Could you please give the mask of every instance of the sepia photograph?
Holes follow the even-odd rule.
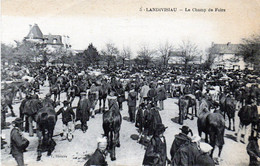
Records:
[[[1,166],[151,166],[260,166],[260,161],[260,35],[260,0],[254,0],[108,0],[1,0],[1,158]]]

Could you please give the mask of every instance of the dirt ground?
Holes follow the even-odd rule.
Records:
[[[34,137],[29,137],[28,133],[24,133],[24,136],[29,139],[30,143],[29,147],[27,149],[28,151],[24,153],[25,164],[29,166],[43,166],[41,165],[58,166],[62,165],[65,166],[83,166],[86,161],[84,158],[88,154],[92,154],[95,150],[97,146],[96,139],[103,134],[102,123],[102,114],[97,114],[93,120],[92,117],[88,123],[89,128],[85,134],[80,130],[74,130],[74,139],[70,142],[63,140],[59,135],[62,132],[62,126],[61,117],[60,115],[56,125],[54,135],[58,135],[58,136],[53,137],[57,144],[54,151],[51,156],[47,157],[47,153],[43,153],[41,161],[36,161],[37,154],[36,150],[39,142],[35,134]],[[129,137],[133,134],[138,134],[138,133],[133,123],[123,120],[120,133],[120,137],[121,147],[116,149],[116,161],[111,161],[108,155],[106,159],[109,165],[116,166],[141,166],[145,152],[144,147]],[[225,144],[222,152],[220,166],[244,166],[249,164],[249,157],[246,151],[246,144],[235,142],[235,132],[231,131],[225,130]],[[179,128],[182,127],[177,123],[178,112],[177,99],[169,98],[165,101],[165,110],[159,111],[165,126],[168,126],[164,134],[166,138],[168,158],[170,158],[170,149],[175,135],[180,132]],[[2,131],[2,135],[6,137],[7,144],[6,144],[4,149],[1,150],[1,162],[3,166],[15,166],[16,162],[10,154],[10,132],[12,128],[10,125],[10,129],[6,129]],[[189,126],[192,130],[194,134],[198,134],[197,129],[197,117],[193,120],[187,120],[183,123]],[[123,105],[122,117],[128,117],[128,109],[125,101]],[[46,86],[41,88],[41,92],[40,96],[42,99],[49,90]],[[19,115],[19,107],[20,103],[16,103],[14,106],[15,115]],[[16,118],[10,116],[6,118],[8,123]],[[76,98],[73,103],[73,107],[77,105],[78,99]],[[65,100],[65,92],[61,96],[61,101]],[[218,149],[214,152],[214,157],[217,157]],[[236,131],[238,127],[238,119],[236,119]],[[61,107],[59,106],[56,111]]]

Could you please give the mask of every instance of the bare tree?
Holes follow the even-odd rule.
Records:
[[[128,47],[122,47],[124,48],[120,51],[119,58],[120,59],[121,59],[123,63],[123,66],[125,66],[125,61],[126,59],[130,59],[131,57],[131,53],[132,55],[131,49]]]
[[[152,61],[154,53],[155,53],[155,51],[148,48],[148,46],[144,45],[142,46],[141,46],[139,51],[136,53],[138,54],[137,59],[139,59],[141,63],[147,67],[148,67],[148,64]]]
[[[116,58],[119,54],[119,50],[115,47],[114,43],[107,43],[105,49],[102,50],[101,53],[104,57],[106,62],[107,62],[107,66],[110,67],[111,63],[115,63]]]
[[[242,44],[239,45],[240,54],[242,55],[245,61],[246,62],[253,65],[255,67],[253,68],[259,67],[260,61],[260,34],[256,34],[258,35],[253,35],[248,38],[243,38],[242,40]]]
[[[182,56],[181,61],[185,64],[185,68],[187,67],[188,63],[193,61],[197,59],[201,54],[201,51],[199,50],[197,45],[188,40],[189,41],[182,41],[182,43],[183,44],[179,45],[179,50],[182,54]]]
[[[169,44],[169,43],[167,40],[165,43],[160,45],[158,51],[160,55],[160,56],[162,59],[164,67],[167,67],[168,65],[168,64],[170,53],[173,49],[173,45]]]

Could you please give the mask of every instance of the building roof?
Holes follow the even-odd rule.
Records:
[[[183,57],[183,52],[181,51],[170,51],[169,53],[169,57]]]
[[[50,35],[43,35],[44,41],[44,43],[49,44],[60,45],[64,44],[62,42],[62,36],[60,35],[54,35],[48,34]]]
[[[212,49],[213,49],[213,53],[216,54],[238,54],[239,52],[239,44],[232,44],[229,43],[225,44],[213,44]]]
[[[34,24],[34,25],[30,30],[28,34],[25,38],[40,39],[44,38],[43,37],[43,34],[40,29],[38,25],[36,24]]]

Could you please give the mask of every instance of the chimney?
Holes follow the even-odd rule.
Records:
[[[212,48],[214,46],[214,42],[212,42],[211,44]]]
[[[32,28],[32,25],[30,23],[29,26],[29,32]]]
[[[230,42],[228,42],[227,45],[228,46],[232,43]]]

